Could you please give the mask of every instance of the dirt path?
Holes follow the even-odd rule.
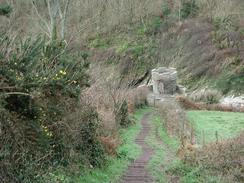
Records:
[[[152,113],[148,113],[144,115],[142,121],[141,119],[142,128],[141,132],[140,132],[135,141],[142,149],[142,155],[131,164],[128,169],[126,173],[122,176],[121,181],[121,183],[153,183],[153,179],[152,178],[149,174],[147,169],[146,168],[149,162],[149,161],[153,154],[153,150],[145,141],[146,137],[150,134],[151,130],[151,122],[150,124],[151,118]]]
[[[151,146],[147,144],[146,139],[152,134],[155,140],[154,142],[159,146],[164,149],[165,155],[165,156],[160,163],[161,164],[159,168],[162,173],[162,176],[164,176],[166,180],[164,181],[171,183],[178,183],[180,182],[180,178],[178,177],[165,172],[165,167],[166,167],[171,164],[174,159],[176,158],[175,154],[177,153],[169,147],[160,136],[159,133],[160,126],[153,123],[153,116],[158,115],[154,112],[149,112],[144,115],[141,121],[142,126],[142,130],[140,132],[135,141],[142,149],[142,155],[131,164],[121,179],[121,183],[151,183],[156,182],[149,173],[148,166],[150,161],[154,154],[154,152],[156,153]]]

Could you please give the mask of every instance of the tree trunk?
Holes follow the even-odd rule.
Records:
[[[61,39],[64,40],[65,38],[65,27],[67,16],[68,9],[70,1],[71,0],[67,0],[65,4],[64,10],[62,11],[59,3],[59,10],[61,21],[61,34],[60,32],[61,36]]]
[[[48,8],[50,20],[50,30],[51,28],[50,33],[51,35],[50,36],[52,41],[53,41],[57,40],[57,18],[59,7],[59,0],[49,0],[47,1],[48,3]]]

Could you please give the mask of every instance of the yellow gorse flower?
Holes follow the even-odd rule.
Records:
[[[52,137],[53,135],[51,131],[49,131],[48,127],[43,125],[41,125],[42,128],[45,133],[48,137]]]
[[[63,75],[66,75],[67,74],[66,71],[60,70],[59,73]]]

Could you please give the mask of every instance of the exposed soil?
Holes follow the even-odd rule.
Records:
[[[152,178],[149,174],[147,169],[146,169],[151,157],[152,157],[153,153],[153,149],[145,142],[146,137],[150,134],[151,128],[150,120],[151,118],[151,113],[146,113],[148,114],[145,114],[141,122],[142,126],[142,130],[141,131],[137,137],[135,141],[139,146],[141,146],[143,152],[141,156],[132,163],[129,167],[126,173],[122,176],[121,181],[121,183],[152,183],[154,182]]]

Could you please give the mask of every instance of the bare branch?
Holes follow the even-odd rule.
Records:
[[[19,95],[30,96],[28,97],[34,98],[34,96],[28,93],[18,92],[7,92],[9,93],[4,93],[4,95]]]
[[[61,39],[64,40],[65,36],[65,26],[67,15],[68,9],[70,2],[70,0],[67,0],[65,4],[64,10],[62,12],[61,7],[60,3],[59,5],[59,13],[61,21]]]
[[[36,5],[35,4],[33,0],[33,4],[32,2],[35,11],[40,20],[42,21],[48,30],[50,35],[51,34],[50,30],[51,31],[50,27],[47,22],[46,20],[45,22],[45,20],[40,14],[38,10]]]

